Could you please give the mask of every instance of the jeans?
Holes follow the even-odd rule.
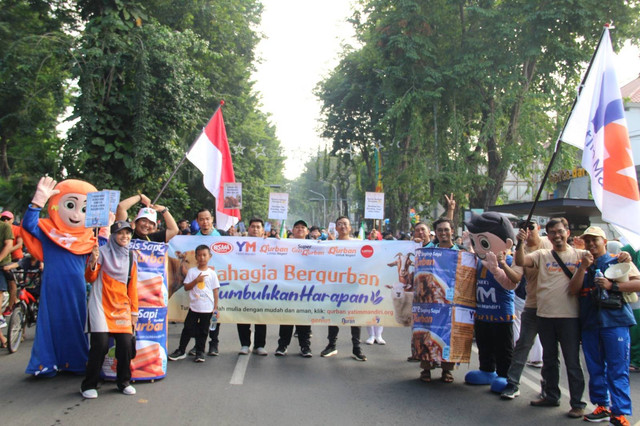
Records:
[[[538,310],[534,308],[525,308],[521,314],[521,320],[520,335],[514,349],[510,367],[507,374],[508,383],[518,386],[522,372],[527,360],[528,355],[534,343],[538,333],[536,311]]]
[[[572,408],[585,408],[586,404],[582,399],[585,385],[583,373],[579,360],[580,340],[580,324],[578,318],[547,318],[537,316],[538,331],[543,348],[543,365],[541,373],[544,384],[544,393],[547,399],[553,401],[559,401],[561,396],[559,385],[559,359],[558,342],[561,347],[567,371],[570,395],[570,404]]]
[[[589,376],[589,394],[591,402],[598,405],[609,406],[613,415],[631,415],[630,383],[629,378],[629,354],[630,340],[628,327],[609,327],[597,329],[582,330],[582,345]]]

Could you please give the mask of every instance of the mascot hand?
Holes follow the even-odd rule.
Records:
[[[37,186],[36,191],[32,199],[31,204],[36,207],[43,208],[49,198],[59,193],[61,191],[54,189],[57,183],[53,178],[49,177],[42,177],[39,181]]]

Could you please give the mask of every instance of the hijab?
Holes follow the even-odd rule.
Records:
[[[128,246],[120,246],[116,241],[116,234],[111,234],[107,243],[99,248],[100,254],[98,262],[101,266],[101,271],[119,282],[127,284],[129,271],[129,250]]]

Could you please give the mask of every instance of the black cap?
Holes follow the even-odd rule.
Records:
[[[110,229],[111,234],[115,234],[124,229],[128,229],[130,232],[134,232],[129,222],[124,220],[120,220],[115,222],[114,223]]]
[[[307,223],[303,220],[299,220],[295,222],[293,226],[294,227],[301,224],[305,226],[307,229],[308,227]]]

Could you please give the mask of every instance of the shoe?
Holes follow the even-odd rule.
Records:
[[[207,353],[208,356],[218,356],[219,354],[218,348],[217,345],[211,344],[209,346],[209,350]]]
[[[88,399],[95,399],[98,397],[98,393],[96,389],[87,389],[89,390],[81,391],[83,398]]]
[[[594,411],[590,414],[584,415],[583,420],[591,422],[609,422],[611,415],[611,411],[604,406],[598,405]]]
[[[136,390],[133,386],[129,385],[128,385],[122,389],[121,392],[126,395],[134,395],[136,394]]]
[[[248,355],[250,351],[249,348],[249,346],[242,346],[239,352],[240,355]]]
[[[612,415],[610,418],[610,425],[619,426],[630,426],[630,422],[628,421],[624,415],[614,416]]]
[[[554,401],[544,398],[543,398],[529,402],[531,406],[540,407],[556,407],[560,406],[560,402],[558,401]]]
[[[584,414],[584,408],[578,407],[573,407],[567,414],[568,417],[573,418],[583,418]]]
[[[9,307],[7,307],[5,311],[1,314],[6,317],[7,317],[11,315],[12,311],[13,310]]]
[[[169,360],[174,361],[180,360],[186,358],[186,356],[187,356],[185,352],[179,349],[176,349],[175,351],[168,356]]]
[[[515,385],[510,383],[508,383],[506,387],[502,392],[500,396],[502,400],[503,399],[511,400],[512,399],[519,396],[520,394],[519,388]]]
[[[335,346],[336,345],[329,344],[321,353],[321,357],[330,357],[337,354],[339,352],[338,351]]]
[[[526,364],[527,366],[535,368],[542,368],[543,364],[543,362],[541,361],[528,361]]]
[[[375,337],[374,336],[370,336],[369,338],[365,340],[365,343],[368,345],[373,345],[375,341]]]
[[[4,318],[0,318],[0,328],[8,327],[7,326],[7,324],[5,319]]]
[[[381,337],[377,337],[375,343],[379,344],[380,345],[386,345],[386,341]]]
[[[309,358],[313,356],[311,351],[310,348],[305,346],[306,347],[302,347],[300,351],[300,354],[302,357]]]
[[[267,356],[268,354],[268,352],[262,347],[257,347],[259,348],[254,348],[253,353],[260,356]]]
[[[195,355],[194,362],[199,363],[204,363],[205,361],[205,359],[203,355],[201,354]]]
[[[420,359],[414,356],[409,356],[408,358],[407,356],[407,361],[410,362],[419,362],[420,360]]]
[[[196,351],[195,347],[191,349],[188,353],[189,356],[196,356]]]
[[[352,358],[353,358],[358,361],[366,361],[367,359],[367,357],[363,354],[362,350],[358,347],[353,349]]]
[[[281,357],[286,355],[287,351],[287,347],[280,344],[275,352],[275,356]]]

